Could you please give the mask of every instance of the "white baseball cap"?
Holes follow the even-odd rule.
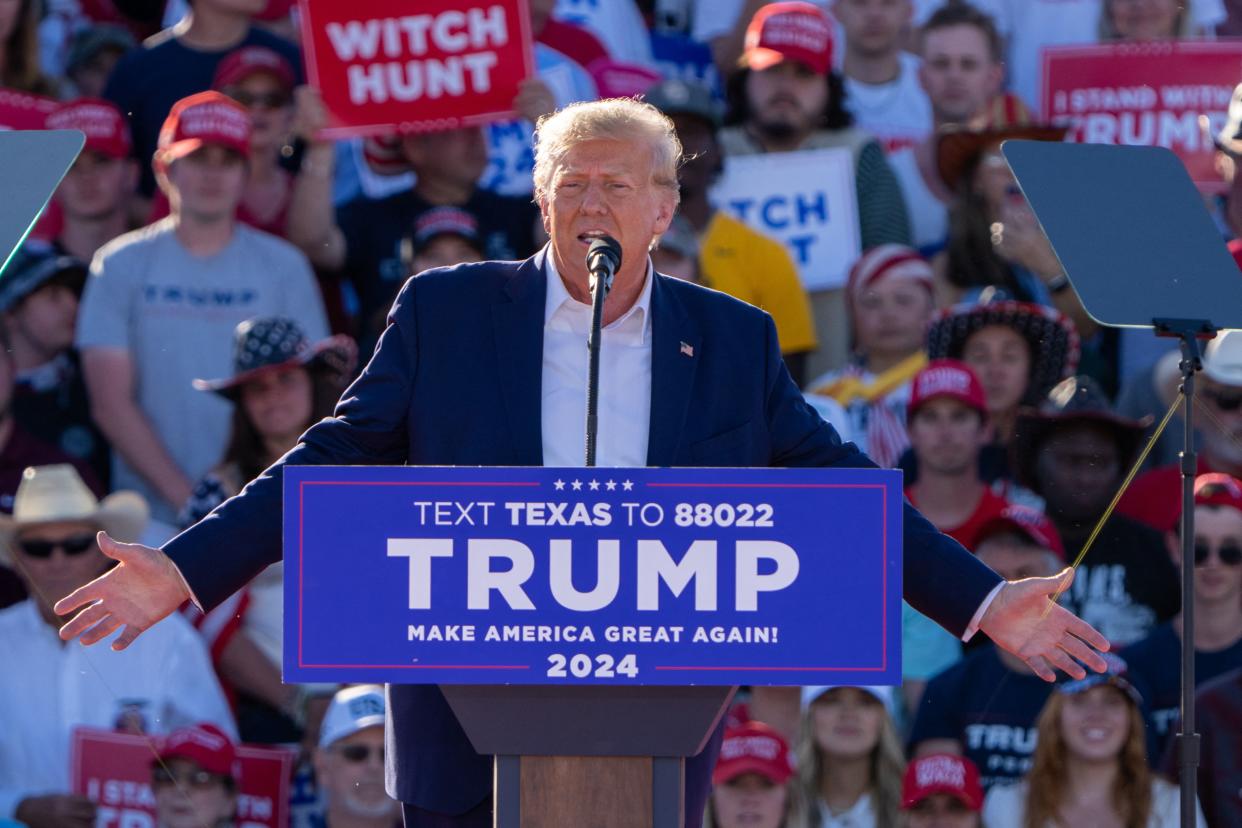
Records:
[[[340,690],[334,695],[322,722],[318,744],[320,748],[325,748],[344,738],[371,727],[384,725],[386,712],[383,688],[378,685],[359,685]]]
[[[803,686],[802,691],[802,708],[807,708],[827,692],[840,687],[853,687],[869,694],[891,711],[894,703],[893,688],[888,686],[825,685],[827,686]]]
[[[1230,330],[1221,333],[1207,344],[1203,358],[1203,371],[1206,376],[1219,383],[1231,386],[1242,386],[1242,331]]]

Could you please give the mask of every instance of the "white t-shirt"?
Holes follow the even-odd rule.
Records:
[[[1023,828],[1028,785],[1024,782],[994,787],[987,793],[983,810],[983,823],[990,828]],[[1159,778],[1153,778],[1152,809],[1146,828],[1177,828],[1180,824],[1180,792],[1177,787]],[[1206,824],[1201,808],[1196,801],[1196,828],[1205,828]]]
[[[1097,42],[1103,0],[975,0],[975,5],[995,18],[998,29],[1009,41],[1008,56],[1009,88],[1016,93],[1037,113],[1041,110],[1041,52],[1044,47],[1089,44]],[[1227,17],[1221,0],[1186,0],[1193,25],[1210,31]]]
[[[651,49],[650,36],[644,20],[633,0],[557,0],[554,15],[556,19],[586,28],[602,42],[612,59],[618,62],[656,68]]]
[[[819,828],[876,828],[876,818],[872,804],[870,793],[863,795],[850,809],[839,814],[831,814],[821,802],[820,809],[822,816]]]
[[[217,395],[193,389],[192,380],[229,377],[233,372],[234,329],[241,322],[259,316],[284,316],[295,320],[312,343],[328,336],[327,321],[317,282],[303,254],[286,241],[238,223],[226,248],[209,258],[192,255],[177,240],[171,218],[114,239],[95,254],[78,317],[77,344],[80,350],[95,347],[127,350],[132,360],[137,402],[183,475],[195,482],[220,461],[229,433],[233,406]],[[147,498],[157,519],[172,524],[182,504],[168,504],[118,454],[114,455],[114,488],[137,490]]]
[[[0,822],[11,818],[20,801],[30,796],[70,792],[70,735],[78,725],[113,730],[122,714],[140,716],[146,733],[159,735],[200,722],[212,722],[236,739],[236,728],[202,641],[177,612],[144,632],[129,648],[118,652],[110,650],[111,637],[91,648],[60,641],[55,629],[44,622],[33,600],[29,599],[0,611],[0,686],[0,814]]]
[[[854,116],[856,125],[877,137],[887,153],[917,143],[927,136],[932,127],[933,119],[930,102],[918,79],[920,58],[902,51],[899,56],[900,69],[897,78],[886,84],[866,84],[845,76],[846,107]]]
[[[913,246],[921,251],[937,248],[946,241],[948,230],[948,209],[946,204],[938,199],[928,187],[917,161],[913,147],[906,147],[889,154],[888,159],[904,196],[911,225]]]

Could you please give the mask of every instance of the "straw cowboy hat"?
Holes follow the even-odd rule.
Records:
[[[85,521],[97,524],[112,537],[121,542],[136,542],[147,523],[150,509],[144,498],[134,491],[118,491],[99,501],[82,480],[75,468],[67,463],[26,468],[15,496],[12,515],[0,515],[0,562],[8,562],[12,538],[20,528],[33,525],[70,521]]]

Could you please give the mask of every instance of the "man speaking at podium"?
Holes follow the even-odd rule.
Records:
[[[158,550],[101,537],[101,549],[121,564],[56,604],[61,615],[82,609],[60,632],[90,645],[124,627],[111,646],[117,650],[189,599],[206,609],[216,605],[281,556],[282,469],[285,464],[359,465],[363,464],[573,466],[583,464],[590,299],[586,254],[592,241],[607,234],[621,243],[621,263],[603,309],[598,457],[599,466],[871,466],[869,460],[812,412],[783,366],[774,323],[766,313],[719,293],[654,273],[647,252],[677,209],[680,147],[671,122],[647,103],[618,99],[572,105],[541,120],[537,134],[535,192],[551,242],[524,262],[485,262],[423,272],[403,286],[371,362],[343,396],[333,416],[309,429],[295,449],[212,514]],[[904,520],[906,597],[913,606],[960,637],[982,630],[1050,681],[1056,668],[1081,678],[1085,666],[1103,672],[1106,642],[1093,628],[1048,600],[1073,574],[1007,583],[906,505]],[[387,791],[404,803],[407,826],[491,826],[491,759],[475,753],[436,686],[390,685]],[[686,826],[700,825],[720,732],[687,765]]]

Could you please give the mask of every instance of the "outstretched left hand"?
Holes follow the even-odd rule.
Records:
[[[979,627],[999,646],[1019,657],[1039,676],[1049,682],[1055,681],[1057,668],[1075,679],[1082,679],[1086,674],[1084,667],[1103,673],[1107,666],[1101,654],[1109,649],[1108,640],[1091,626],[1068,610],[1054,603],[1053,598],[1068,589],[1074,577],[1074,569],[1068,568],[1056,576],[1044,578],[1030,578],[1007,583],[996,596],[981,620]]]

